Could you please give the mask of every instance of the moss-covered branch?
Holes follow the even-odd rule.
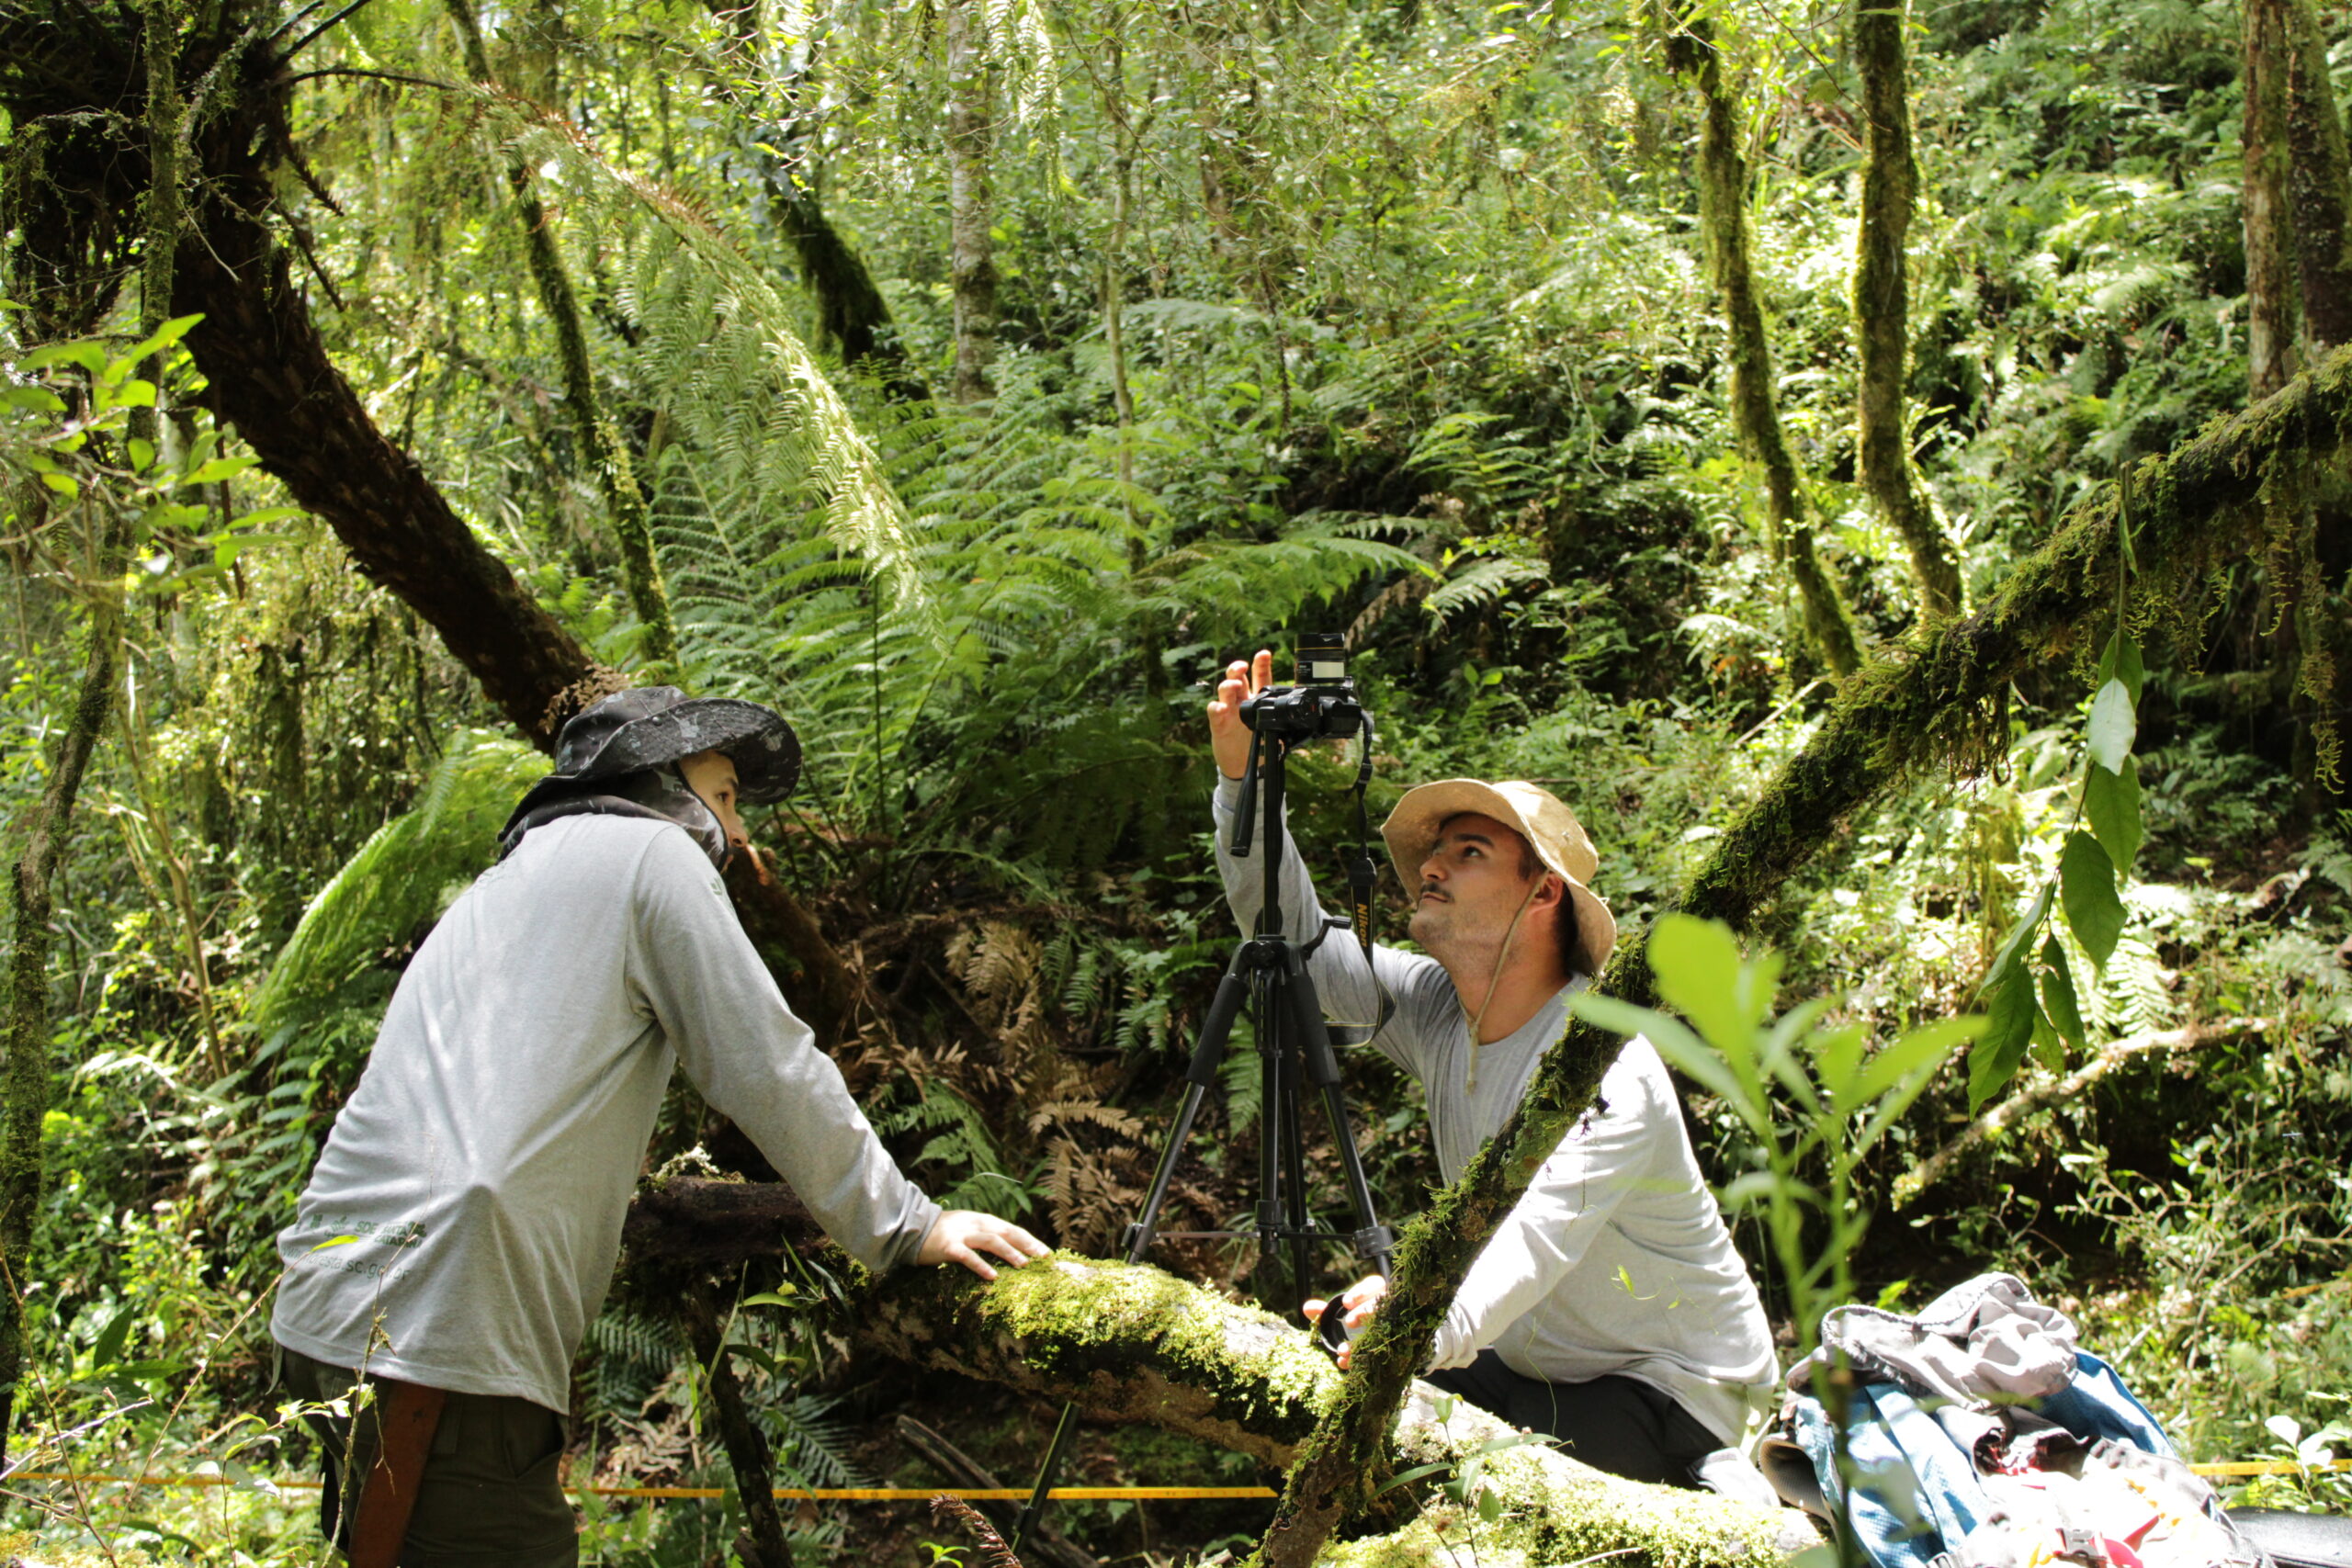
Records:
[[[1056,1256],[984,1284],[962,1269],[901,1269],[868,1290],[855,1304],[860,1341],[922,1368],[978,1377],[1051,1400],[1071,1399],[1109,1418],[1156,1425],[1282,1466],[1329,1404],[1341,1380],[1305,1334],[1261,1310],[1240,1305],[1154,1269]],[[1405,1509],[1398,1528],[1333,1547],[1328,1560],[1349,1564],[1425,1563],[1468,1546],[1486,1561],[1564,1562],[1611,1551],[1657,1568],[1714,1568],[1778,1562],[1814,1537],[1790,1531],[1786,1517],[1708,1495],[1656,1487],[1603,1475],[1538,1444],[1488,1455],[1486,1472],[1504,1511],[1495,1522],[1442,1504]],[[1457,1404],[1442,1421],[1427,1385],[1415,1385],[1396,1416],[1398,1451],[1411,1463],[1453,1463],[1510,1429],[1492,1416]]]
[[[2290,0],[2247,0],[2243,16],[2243,220],[2246,270],[2248,366],[2252,394],[2260,399],[2280,388],[2297,371],[2301,327],[2301,288],[2290,189],[2290,63],[2292,54]]]
[[[1858,457],[1862,485],[1905,545],[1920,584],[1922,608],[1929,619],[1954,615],[1962,608],[1962,581],[1954,554],[1911,464],[1904,389],[1908,346],[1905,245],[1915,209],[1917,178],[1907,96],[1906,0],[1856,0],[1851,41],[1861,86],[1864,149],[1854,292],[1859,355]]]
[[[1742,445],[1763,470],[1773,549],[1786,561],[1802,605],[1804,633],[1834,672],[1847,676],[1861,663],[1860,640],[1849,612],[1816,555],[1812,513],[1778,410],[1770,349],[1751,260],[1747,163],[1739,146],[1736,106],[1723,70],[1711,20],[1702,15],[1678,20],[1667,44],[1669,67],[1693,84],[1702,103],[1699,157],[1701,218],[1711,271],[1724,300],[1732,365],[1731,404]]]
[[[1680,909],[1742,926],[1856,811],[1930,762],[1984,761],[2005,737],[1999,705],[2011,680],[2026,668],[2065,660],[2111,610],[2116,570],[2117,502],[2111,487],[2084,502],[1973,617],[1934,626],[1898,656],[1878,659],[1848,683],[1823,726],[1728,831],[1679,898]],[[1394,1292],[1359,1346],[1352,1371],[1293,1468],[1263,1561],[1286,1567],[1311,1562],[1334,1527],[1363,1507],[1389,1461],[1386,1443],[1411,1375],[1425,1364],[1451,1294],[1536,1169],[1593,1099],[1622,1043],[1609,1032],[1577,1021],[1546,1056],[1517,1111],[1464,1171],[1410,1226],[1400,1242]],[[2273,474],[2341,464],[2352,437],[2352,350],[2342,351],[2248,412],[2214,422],[2183,450],[2138,469],[2133,507],[2138,593],[2143,608],[2192,592],[2216,567],[2263,544],[2270,528],[2262,495]],[[1639,1005],[1654,1000],[1654,985],[1637,936],[1621,942],[1600,988]]]

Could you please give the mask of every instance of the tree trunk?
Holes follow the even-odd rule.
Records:
[[[928,401],[931,390],[914,371],[899,343],[887,302],[863,260],[825,214],[814,180],[801,177],[798,165],[813,161],[790,150],[814,143],[812,118],[785,104],[772,107],[745,88],[758,77],[758,6],[707,0],[713,18],[726,29],[726,69],[712,73],[711,85],[729,105],[763,131],[754,149],[770,218],[794,254],[800,280],[814,299],[820,343],[836,352],[849,367],[870,364],[883,374],[885,391],[899,401]],[[793,91],[809,91],[813,63],[790,84]]]
[[[1862,86],[1864,150],[1854,297],[1860,353],[1858,439],[1861,482],[1910,554],[1928,620],[1956,615],[1962,609],[1962,581],[1953,550],[1911,465],[1904,389],[1908,344],[1905,244],[1914,212],[1917,180],[1907,96],[1905,0],[1856,0],[1851,39]]]
[[[1673,907],[1740,928],[1847,820],[1901,780],[1937,761],[1981,765],[2002,753],[2008,737],[2002,700],[2011,681],[2029,668],[2061,667],[2081,639],[2105,627],[2113,613],[2117,562],[2116,493],[2110,486],[2078,506],[2048,543],[2016,567],[1987,604],[1972,616],[1934,626],[1903,661],[1874,660],[1846,684],[1826,722],[1724,835]],[[1359,1344],[1348,1379],[1293,1468],[1261,1561],[1289,1568],[1311,1562],[1332,1528],[1364,1506],[1411,1375],[1425,1365],[1453,1287],[1567,1130],[1589,1105],[1622,1042],[1605,1030],[1577,1021],[1546,1055],[1515,1112],[1456,1181],[1411,1224],[1399,1244],[1393,1292]],[[2211,424],[2178,453],[2143,465],[2134,486],[2135,593],[2150,604],[2195,588],[2220,566],[2267,543],[2274,528],[2263,491],[2280,478],[2341,467],[2352,440],[2352,349],[2344,350],[2256,408]],[[1627,932],[1600,985],[1607,994],[1646,1006],[1655,991],[1639,935]]]
[[[49,970],[52,882],[88,759],[106,721],[115,678],[121,611],[103,581],[91,605],[85,668],[71,721],[52,757],[44,792],[27,818],[24,851],[14,868],[12,897],[14,924],[7,1000],[5,1125],[0,1125],[0,1469],[5,1467],[24,1362],[23,1301],[33,1227],[43,1185],[42,1126],[49,1100],[51,1043]]]
[[[641,628],[639,649],[647,683],[670,683],[678,679],[678,650],[665,583],[653,546],[650,508],[634,469],[628,443],[607,414],[596,385],[576,297],[530,170],[520,159],[509,159],[505,173],[522,226],[526,263],[542,306],[555,331],[569,412],[582,456],[594,471],[608,508],[620,547],[625,581]],[[458,29],[469,72],[485,87],[498,88],[470,0],[446,0]],[[553,52],[548,50],[545,85],[551,88]],[[554,113],[553,103],[541,103],[540,107]]]
[[[982,0],[944,0],[946,65],[946,146],[949,169],[950,262],[955,352],[952,394],[958,402],[969,403],[992,395],[989,371],[994,350],[997,277],[991,253],[992,205],[989,170],[993,123],[993,95]]]
[[[546,749],[571,711],[608,688],[589,652],[517,582],[509,568],[477,540],[410,454],[387,440],[330,358],[283,252],[256,218],[269,204],[268,177],[216,139],[206,174],[213,183],[177,255],[174,309],[204,316],[185,340],[209,383],[203,400],[230,423],[300,503],[332,526],[363,573],[391,590],[438,632],[449,651],[481,681],[487,695],[532,741]]]
[[[2294,49],[2289,0],[2245,0],[2244,10],[2243,214],[2246,266],[2249,379],[2252,396],[2258,400],[2273,394],[2297,373],[2301,323],[2301,278],[2290,184],[2290,75]]]
[[[1108,1419],[1148,1424],[1283,1467],[1328,1407],[1342,1380],[1307,1336],[1276,1317],[1152,1269],[1056,1255],[984,1283],[960,1269],[899,1269],[863,1294],[852,1311],[858,1342],[922,1369],[984,1379],[1054,1403],[1070,1400]],[[1600,1474],[1544,1445],[1523,1445],[1487,1456],[1505,1517],[1492,1526],[1442,1504],[1403,1517],[1389,1532],[1333,1546],[1325,1561],[1339,1563],[1444,1561],[1445,1548],[1470,1548],[1478,1561],[1571,1562],[1607,1552],[1625,1552],[1632,1561],[1690,1565],[1777,1563],[1816,1538],[1789,1517],[1701,1493],[1645,1485]],[[1400,1460],[1452,1465],[1510,1430],[1503,1422],[1464,1404],[1441,1424],[1427,1385],[1416,1384],[1398,1412],[1396,1433]]]
[[[1747,166],[1740,149],[1736,102],[1724,82],[1711,20],[1695,15],[1668,38],[1668,61],[1676,73],[1690,77],[1701,97],[1700,177],[1701,216],[1711,269],[1724,299],[1732,364],[1731,405],[1742,443],[1764,471],[1772,550],[1785,558],[1803,607],[1804,632],[1836,675],[1846,676],[1860,664],[1860,641],[1850,614],[1816,555],[1812,512],[1777,409],[1771,354],[1751,261]]]
[[[2352,156],[2330,77],[2326,39],[2312,0],[2288,0],[2290,54],[2288,69],[2288,124],[2289,159],[2306,344],[2313,355],[2352,340]]]

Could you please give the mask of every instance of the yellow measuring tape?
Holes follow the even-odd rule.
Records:
[[[1025,1501],[1031,1494],[1027,1488],[777,1488],[772,1493],[776,1499],[797,1501],[926,1501],[943,1495],[967,1501]],[[1052,1488],[1048,1497],[1059,1501],[1267,1500],[1278,1495],[1269,1487],[1071,1486]],[[11,1481],[176,1487],[212,1487],[253,1483],[216,1473],[137,1476],[56,1472],[19,1472]],[[2189,1468],[2198,1475],[2224,1478],[2352,1471],[2352,1458],[2306,1464],[2290,1461],[2254,1461],[2193,1464]],[[718,1487],[590,1485],[564,1487],[568,1494],[612,1497],[670,1500],[719,1499],[729,1493]],[[318,1479],[266,1482],[278,1490],[318,1490],[322,1483]]]
[[[967,1501],[1025,1501],[1031,1494],[1027,1488],[775,1488],[772,1495],[785,1501],[925,1501],[943,1495]],[[1048,1496],[1057,1501],[1146,1501],[1272,1499],[1278,1495],[1269,1487],[1072,1486],[1053,1488]],[[52,1472],[21,1472],[7,1479],[15,1481],[177,1487],[211,1487],[254,1483],[215,1473],[141,1476]],[[609,1497],[637,1497],[657,1499],[717,1499],[729,1494],[717,1487],[591,1485],[565,1487],[566,1493]],[[278,1490],[317,1490],[323,1484],[317,1479],[269,1481]]]

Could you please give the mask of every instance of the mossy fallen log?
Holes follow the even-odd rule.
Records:
[[[1267,1312],[1237,1303],[1151,1267],[1091,1260],[1059,1253],[985,1284],[961,1269],[903,1269],[870,1286],[854,1303],[854,1334],[861,1344],[922,1369],[958,1372],[1050,1401],[1070,1400],[1109,1419],[1152,1425],[1284,1467],[1329,1404],[1342,1379],[1305,1333]],[[1605,1475],[1537,1443],[1483,1454],[1482,1481],[1499,1506],[1495,1518],[1442,1496],[1430,1476],[1426,1499],[1399,1505],[1394,1529],[1329,1545],[1324,1560],[1360,1568],[1453,1562],[1471,1547],[1483,1563],[1568,1562],[1603,1552],[1626,1564],[1679,1568],[1777,1563],[1815,1540],[1799,1518],[1705,1494],[1651,1486]],[[1400,1465],[1457,1465],[1511,1429],[1495,1417],[1417,1382],[1399,1414],[1395,1436]]]

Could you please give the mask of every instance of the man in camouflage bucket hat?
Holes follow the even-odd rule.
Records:
[[[1632,1040],[1604,1077],[1598,1106],[1561,1142],[1459,1285],[1439,1333],[1427,1379],[1514,1423],[1558,1437],[1565,1450],[1592,1466],[1654,1483],[1713,1485],[1754,1495],[1763,1482],[1736,1454],[1750,1419],[1768,1409],[1778,1371],[1760,1300],[1695,1162],[1673,1086],[1655,1049]],[[1600,857],[1568,807],[1535,784],[1452,779],[1408,791],[1382,829],[1395,866],[1414,904],[1411,931],[1420,953],[1376,946],[1369,968],[1355,941],[1326,940],[1306,961],[1325,1011],[1340,1024],[1377,1025],[1369,1043],[1422,1083],[1441,1173],[1452,1182],[1517,1107],[1544,1055],[1564,1033],[1568,998],[1599,975],[1616,936],[1613,917],[1589,886]],[[1207,710],[1217,768],[1216,849],[1229,903],[1245,930],[1253,930],[1263,898],[1263,866],[1233,859],[1227,847],[1250,739],[1238,707],[1271,681],[1270,653],[1228,665]],[[1306,944],[1326,926],[1308,873],[1284,829],[1257,852],[1281,854],[1281,901],[1291,939]],[[1311,1318],[1337,1305],[1351,1333],[1371,1317],[1388,1285],[1376,1275],[1350,1287],[1336,1303],[1306,1303]]]
[[[833,1239],[872,1269],[956,1261],[988,1278],[1046,1250],[1024,1229],[986,1214],[942,1210],[900,1174],[742,933],[717,869],[745,843],[738,806],[781,799],[797,777],[799,750],[789,725],[760,705],[652,687],[606,696],[563,727],[552,772],[523,797],[502,835],[502,857],[445,914],[403,972],[360,1083],[342,1110],[279,1249],[285,1269],[272,1321],[288,1390],[304,1400],[337,1400],[366,1376],[379,1397],[360,1419],[320,1417],[328,1473],[322,1524],[331,1539],[346,1519],[355,1563],[550,1565],[576,1562],[575,1525],[560,1474],[573,1356],[611,1281],[625,1213],[673,1065],[753,1140]],[[422,1472],[395,1485],[402,1437],[422,1424]]]

